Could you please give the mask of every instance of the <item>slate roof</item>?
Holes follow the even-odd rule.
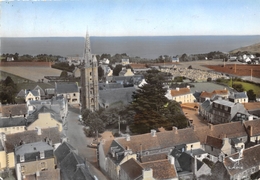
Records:
[[[72,93],[79,92],[79,89],[77,83],[55,83],[55,85],[56,93],[59,94]]]
[[[19,146],[22,142],[25,143],[31,143],[41,141],[45,141],[47,137],[48,138],[51,139],[51,140],[53,144],[60,143],[61,139],[61,136],[59,131],[57,127],[53,127],[55,128],[42,129],[41,131],[41,135],[39,135],[37,134],[37,130],[32,130],[19,133],[11,134],[6,135],[6,139],[5,144],[6,144],[7,152],[13,152],[15,147]]]
[[[149,155],[145,155],[141,156],[140,160],[141,160],[142,163],[151,161],[155,161],[160,160],[167,159],[168,155],[168,152],[163,152],[165,153],[161,153]]]
[[[40,109],[34,112],[30,115],[27,117],[28,123],[31,123],[38,119],[39,114],[42,113],[50,113],[52,118],[59,122],[62,122],[62,118],[61,118],[60,114],[51,109],[48,108],[47,105],[42,105]]]
[[[40,93],[40,96],[45,96],[45,93],[43,89],[38,85],[32,90],[34,91],[38,91],[39,89]]]
[[[27,111],[28,109],[26,104],[14,104],[12,105],[2,105],[2,116],[5,117],[10,117],[10,114],[12,114],[12,116],[19,116],[27,114]]]
[[[141,176],[142,176],[142,172],[143,168],[140,163],[133,158],[130,159],[122,164],[120,167],[120,169],[121,169],[127,174],[129,178],[134,180],[135,179],[136,179]]]
[[[177,134],[174,130],[171,131],[157,132],[155,137],[152,137],[151,133],[149,133],[138,135],[132,136],[130,137],[130,141],[127,141],[126,138],[116,138],[114,141],[118,142],[123,148],[128,147],[135,153],[140,151],[142,147],[142,151],[144,151],[156,149],[162,149],[176,146],[182,144],[199,142],[199,141],[194,132],[192,128],[187,128],[185,129],[181,129],[177,130]]]
[[[260,155],[259,157],[260,151],[260,145],[256,145],[256,146],[251,147],[244,150],[242,156],[242,158],[239,162],[239,167],[243,167],[243,170],[245,170],[249,169],[253,167],[258,167],[260,164]],[[238,168],[230,168],[228,167],[233,167],[234,163],[229,157],[232,157],[233,159],[237,159],[239,155],[239,153],[236,153],[229,156],[224,159],[224,164],[229,174],[233,176],[234,175],[240,173],[241,173],[242,170]]]
[[[123,84],[119,83],[99,83],[99,90],[114,89],[119,88],[123,88],[124,87]]]
[[[227,106],[230,107],[232,107],[236,104],[234,103],[226,100],[220,99],[216,100],[213,102],[215,103]]]
[[[93,180],[95,179],[91,176],[89,171],[87,167],[81,166],[78,168],[77,168],[76,172],[73,174],[72,179],[73,180]]]
[[[201,108],[208,112],[212,109],[211,104],[213,103],[209,100],[204,101],[201,105]]]
[[[11,127],[22,126],[26,126],[27,124],[27,120],[23,117],[16,117],[12,118],[0,118],[0,128],[3,127]]]
[[[106,80],[110,82],[115,82],[123,84],[132,83],[132,84],[136,84],[138,85],[142,80],[143,79],[144,79],[143,75],[135,75],[133,76],[110,76],[106,77]]]
[[[179,90],[175,89],[173,89],[171,90],[171,94],[173,97],[182,95],[191,94],[191,92],[190,88],[179,88]]]
[[[81,180],[91,180],[93,179],[89,172],[88,167],[83,163],[85,163],[83,159],[75,153],[74,152],[70,152],[62,161],[60,164],[62,179]]]
[[[36,90],[28,90],[26,94],[27,96],[29,93],[30,91],[33,95],[34,96],[41,96],[40,91]]]
[[[70,143],[64,142],[55,150],[54,154],[57,160],[58,165],[69,153],[73,151],[75,152],[77,150],[69,144]]]
[[[235,92],[235,93],[230,95],[229,98],[234,99],[241,99],[244,98],[242,99],[248,98],[247,93],[245,92]]]
[[[23,144],[15,148],[16,161],[19,162],[20,162],[20,156],[24,156],[24,161],[26,162],[35,161],[37,157],[38,158],[40,159],[40,152],[43,151],[45,156],[44,159],[53,158],[54,158],[53,149],[54,148],[45,142],[39,141],[40,142],[36,142],[25,144]]]
[[[219,138],[221,138],[221,139],[226,137],[229,138],[235,138],[247,136],[246,130],[245,129],[243,123],[239,122],[231,122],[229,123],[219,124],[215,125],[209,124],[208,126],[198,127],[197,129],[196,127],[194,132],[199,139],[202,144],[205,144],[207,135],[208,136],[211,136]]]
[[[223,145],[223,143],[222,139],[211,136],[207,136],[206,141],[206,143],[205,144],[213,147],[217,149],[221,149]]]
[[[246,110],[247,109],[249,111],[256,110],[260,110],[260,102],[247,102],[249,103],[245,103],[243,104]]]
[[[193,163],[191,162],[194,162],[194,158],[189,154],[185,152],[183,152],[177,160],[178,160],[178,164],[179,163],[182,170],[180,171],[185,171],[192,172],[192,168],[191,168]],[[197,159],[196,158],[197,164],[197,170],[199,170],[203,164],[202,162]]]
[[[25,98],[25,90],[23,89],[21,90],[20,90],[16,97],[21,98]]]
[[[46,94],[49,95],[54,95],[55,93],[55,88],[48,88],[46,89],[45,90]]]
[[[171,163],[167,160],[158,160],[160,161],[156,161],[144,163],[140,164],[145,168],[151,168],[153,171],[153,177],[156,179],[166,179],[177,178],[177,172],[175,170],[174,165],[170,164]]]
[[[52,180],[50,179],[60,180],[60,169],[53,169],[49,170],[50,169],[43,171],[38,172],[41,173],[39,174],[41,175],[36,177],[36,174],[28,175],[27,174],[24,180]]]
[[[112,89],[100,90],[99,93],[99,102],[102,108],[103,107],[105,103],[105,105],[111,105],[115,103],[119,103],[119,102],[123,104],[127,104],[132,101],[132,94],[137,90],[133,87],[129,87],[127,88],[122,88]]]
[[[246,121],[244,122],[245,128],[249,136],[255,136],[260,135],[260,119],[256,119],[258,120]],[[251,128],[251,133],[250,131]]]

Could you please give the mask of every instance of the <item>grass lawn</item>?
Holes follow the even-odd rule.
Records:
[[[246,82],[237,81],[233,81],[233,84],[241,84],[243,87],[245,91],[247,91],[251,89],[252,89],[257,96],[258,97],[260,97],[260,86],[250,83]],[[231,83],[232,83],[230,79],[228,82],[227,80],[227,84],[230,88],[231,87]]]

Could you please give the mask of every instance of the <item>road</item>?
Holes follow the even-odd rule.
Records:
[[[91,143],[93,139],[91,138],[87,138],[84,133],[83,128],[84,127],[78,120],[78,115],[80,114],[80,110],[76,108],[70,107],[69,108],[69,112],[67,118],[67,123],[63,123],[65,124],[65,130],[64,132],[68,139],[68,143],[78,150],[78,154],[87,161],[89,168],[91,174],[96,176],[99,180],[107,180],[107,179],[97,168],[96,149],[92,148],[88,148],[87,145]]]

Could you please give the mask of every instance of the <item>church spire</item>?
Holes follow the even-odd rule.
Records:
[[[90,38],[87,30],[86,35],[85,42],[84,57],[84,65],[85,67],[89,67],[90,66],[92,62],[92,58],[90,46]]]

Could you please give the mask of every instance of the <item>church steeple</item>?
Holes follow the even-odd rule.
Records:
[[[91,54],[90,41],[89,35],[87,31],[86,34],[84,52],[84,61],[83,66],[81,70],[81,99],[82,109],[89,109],[92,111],[97,111],[99,108],[99,98],[98,79],[98,64],[97,60],[95,56]]]
[[[90,66],[92,62],[92,58],[90,44],[90,38],[87,30],[86,34],[85,41],[84,58],[84,66],[86,67],[90,67]]]

